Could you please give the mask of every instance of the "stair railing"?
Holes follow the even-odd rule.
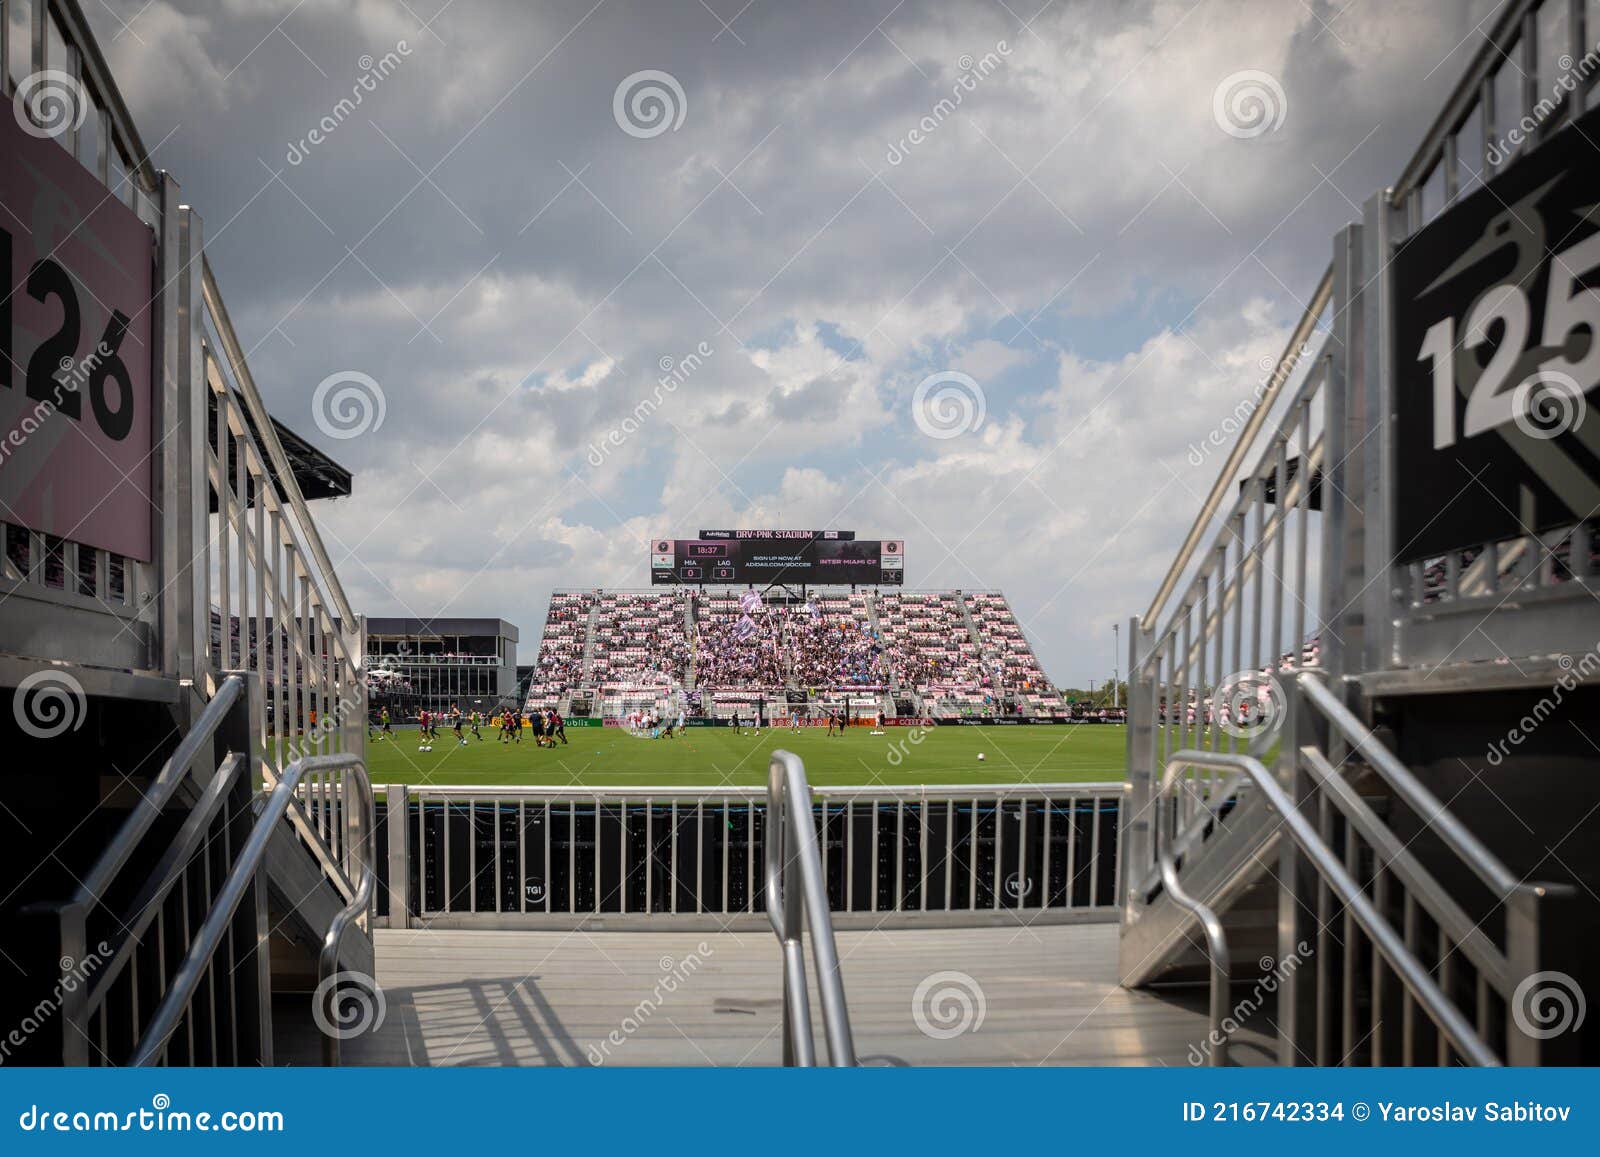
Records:
[[[1540,952],[1555,921],[1545,906],[1574,892],[1570,886],[1521,880],[1452,814],[1310,670],[1295,680],[1301,701],[1320,714],[1386,786],[1487,891],[1488,914],[1445,889],[1405,839],[1388,825],[1344,774],[1316,746],[1304,745],[1293,755],[1307,791],[1301,803],[1258,758],[1244,754],[1186,749],[1171,754],[1158,793],[1155,842],[1162,885],[1174,902],[1195,916],[1206,938],[1210,969],[1211,1064],[1225,1064],[1231,971],[1226,934],[1209,897],[1196,897],[1183,888],[1175,840],[1177,791],[1192,789],[1194,770],[1242,776],[1265,800],[1299,850],[1314,879],[1314,893],[1294,900],[1316,914],[1314,931],[1300,944],[1317,976],[1301,1054],[1318,1064],[1348,1064],[1366,1047],[1374,1064],[1525,1064],[1551,1060],[1565,1046],[1537,1024],[1537,991],[1530,997],[1527,985],[1548,974]],[[1500,908],[1505,916],[1504,948],[1485,926]]]
[[[813,1067],[817,1063],[811,1028],[801,924],[809,925],[830,1064],[837,1067],[854,1067],[856,1058],[814,822],[811,793],[800,757],[786,751],[775,750],[769,768],[764,849],[765,900],[768,919],[783,950],[783,1063],[789,1067]]]
[[[373,794],[362,759],[352,753],[304,757],[289,765],[272,786],[227,876],[155,1010],[133,1056],[134,1067],[168,1063],[180,1029],[187,1027],[187,1048],[180,1048],[181,1057],[191,1058],[198,1000],[214,1000],[219,983],[233,988],[237,981],[230,970],[219,977],[218,955],[241,956],[256,952],[262,1002],[270,1001],[270,977],[266,949],[264,857],[273,834],[295,804],[296,790],[304,776],[339,770],[360,798],[363,857],[355,897],[337,914],[325,938],[319,958],[319,993],[336,1005],[336,986],[328,983],[336,972],[340,944],[347,926],[370,908],[375,879]],[[259,936],[240,949],[231,943],[239,936],[235,921],[246,900],[253,892],[260,907]],[[324,1061],[329,1064],[338,1064],[338,1038],[324,1030]],[[264,1063],[271,1063],[269,1012],[261,1017],[267,1039]]]

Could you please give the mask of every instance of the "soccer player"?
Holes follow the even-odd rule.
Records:
[[[426,709],[422,709],[419,714],[419,752],[431,751],[431,745],[429,737],[429,714]]]
[[[550,725],[552,737],[552,746],[554,746],[554,739],[559,738],[562,745],[570,745],[565,733],[564,720],[553,707],[550,712]]]
[[[478,741],[482,742],[483,738],[480,729],[480,714],[475,708],[470,714],[470,724],[473,735]]]
[[[387,737],[392,738],[392,734],[390,714],[386,706],[380,711],[380,738]]]
[[[454,734],[459,745],[466,746],[466,740],[463,733],[464,717],[458,706],[452,708],[451,716]]]
[[[511,719],[514,740],[518,745],[521,742],[524,718],[520,708],[512,712]]]

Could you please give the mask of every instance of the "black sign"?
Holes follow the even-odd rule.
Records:
[[[1403,243],[1394,256],[1396,556],[1401,563],[1576,522],[1592,515],[1600,504],[1600,418],[1587,412],[1600,377],[1600,168],[1591,143],[1600,132],[1600,112],[1592,112],[1562,131]]]
[[[651,585],[692,584],[903,585],[904,543],[900,540],[858,540],[851,538],[783,537],[702,538],[693,540],[659,539],[651,541]]]

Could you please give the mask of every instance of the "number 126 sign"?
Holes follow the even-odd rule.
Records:
[[[7,107],[0,115],[0,267],[7,275],[0,299],[0,520],[141,560],[152,558],[152,413],[151,409],[153,232],[54,140],[24,134]]]
[[[1394,257],[1396,428],[1396,560],[1409,561],[1600,517],[1600,415],[1589,413],[1600,381],[1600,169],[1591,142],[1600,131],[1600,114],[1591,114],[1561,132],[1403,243]]]

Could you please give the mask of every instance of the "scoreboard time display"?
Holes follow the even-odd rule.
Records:
[[[853,532],[797,531],[703,531],[700,539],[657,539],[650,541],[651,585],[749,584],[840,585],[903,585],[904,541],[856,539]]]

